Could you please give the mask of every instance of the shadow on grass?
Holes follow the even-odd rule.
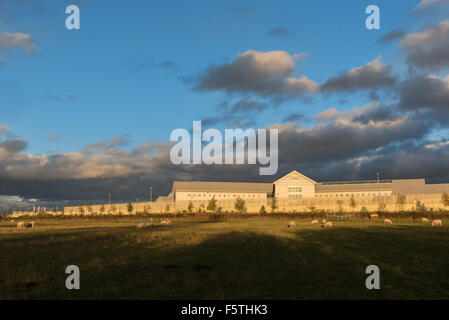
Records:
[[[10,256],[8,260],[9,268],[2,267],[1,274],[6,274],[22,264],[23,268],[6,279],[7,291],[3,298],[45,298],[162,299],[400,299],[449,299],[449,245],[446,229],[435,229],[418,226],[380,226],[373,228],[338,227],[330,229],[302,229],[277,236],[253,232],[227,232],[219,234],[207,234],[200,240],[184,235],[176,235],[176,226],[164,226],[165,231],[172,231],[169,242],[155,229],[137,230],[133,227],[115,227],[112,234],[108,228],[82,228],[54,234],[60,241],[50,245],[49,240],[40,235],[24,238],[8,250],[28,248],[29,252],[27,260],[17,256]],[[67,264],[75,264],[80,267],[82,276],[82,291],[65,291],[64,284],[65,278],[64,269]],[[381,290],[371,292],[365,288],[365,268],[371,264],[379,265],[381,272]],[[25,289],[18,279],[29,270],[36,268],[41,272],[33,277],[45,280]]]

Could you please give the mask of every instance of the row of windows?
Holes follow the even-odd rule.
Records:
[[[188,197],[191,198],[214,198],[212,197],[219,198],[234,198],[238,197],[245,198],[261,198],[264,196],[261,194],[256,194],[258,195],[252,194],[220,194],[198,193],[194,193],[192,194],[188,194]]]
[[[389,194],[385,192],[383,193],[378,192],[374,192],[372,193],[354,193],[348,194],[350,193],[342,194],[335,194],[335,197],[340,197],[361,196],[375,196],[382,195],[386,196]],[[315,195],[315,197],[325,198],[330,197],[330,198],[334,196],[333,194],[318,194],[320,195]]]

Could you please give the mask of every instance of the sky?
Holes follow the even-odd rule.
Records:
[[[293,168],[318,181],[364,179],[375,178],[378,171],[383,178],[426,178],[430,181],[449,180],[449,130],[449,0],[347,1],[162,1],[84,0],[80,1],[0,0],[0,208],[77,203],[81,201],[103,202],[110,191],[114,201],[148,200],[151,185],[155,197],[169,193],[173,180],[242,181],[273,181]],[[277,128],[279,132],[279,170],[275,176],[259,176],[257,165],[172,165],[168,157],[170,133],[177,128],[191,129],[193,120],[201,120],[205,128]],[[80,30],[67,30],[65,8],[71,4],[80,6]],[[380,29],[367,30],[365,7],[374,4],[380,8]]]

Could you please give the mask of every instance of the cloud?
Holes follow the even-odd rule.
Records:
[[[413,10],[413,11],[417,11],[425,9],[434,8],[442,5],[449,4],[449,0],[422,0]]]
[[[201,91],[206,91],[223,90],[229,93],[254,93],[264,97],[269,97],[280,100],[297,97],[307,93],[314,93],[318,91],[318,85],[314,82],[305,76],[298,78],[292,76],[295,69],[294,60],[286,51],[276,51],[262,52],[254,50],[249,50],[242,54],[239,54],[233,62],[220,65],[210,65],[202,74],[195,78],[187,79],[187,82],[194,82],[194,89]]]
[[[211,127],[216,125],[223,124],[235,127],[247,128],[257,125],[255,120],[257,114],[269,108],[269,104],[248,98],[240,98],[240,99],[232,103],[230,101],[226,101],[220,106],[218,110],[219,114],[216,116],[207,117],[202,120],[202,125],[205,127]]]
[[[5,32],[1,34],[0,35],[0,49],[9,49],[20,48],[26,52],[29,53],[33,52],[35,48],[35,45],[31,36],[27,34],[21,33],[11,33]]]
[[[289,30],[287,28],[283,27],[277,27],[270,29],[267,33],[267,35],[271,36],[275,36],[279,35],[284,36],[289,34]]]
[[[344,91],[349,92],[357,90],[371,90],[383,87],[390,87],[394,85],[396,80],[391,74],[392,69],[391,65],[381,63],[381,58],[380,56],[363,66],[354,68],[349,71],[344,73],[339,76],[330,79],[320,86],[320,90],[323,92],[342,92]]]
[[[67,200],[74,202],[101,201],[111,191],[114,200],[148,199],[148,187],[153,185],[154,195],[167,194],[173,180],[273,181],[276,177],[260,177],[256,166],[244,165],[226,165],[218,166],[196,165],[174,166],[169,159],[170,142],[157,143],[153,141],[132,148],[132,141],[125,137],[118,137],[89,144],[79,151],[50,154],[33,154],[25,152],[26,141],[8,134],[6,127],[0,125],[0,180],[0,195],[19,196],[25,199],[36,198],[46,202]],[[383,176],[400,174],[405,177],[448,175],[449,164],[445,161],[437,161],[431,156],[447,159],[447,144],[440,141],[426,141],[425,148],[422,139],[435,128],[436,115],[428,111],[412,110],[400,113],[395,105],[372,104],[345,111],[329,109],[326,123],[319,123],[309,128],[301,128],[296,123],[276,124],[270,127],[279,129],[279,175],[294,168],[317,179],[342,179],[349,175],[355,178],[381,170]],[[248,121],[252,121],[251,112],[259,112],[257,107],[241,108],[246,102],[224,104],[221,116],[228,117],[230,122],[242,115]],[[404,161],[404,167],[396,168],[402,164],[395,157],[407,160],[411,154],[420,165],[437,165],[419,171],[414,163]],[[418,156],[417,152],[431,152],[432,156],[422,154]],[[300,120],[300,114],[291,117]],[[233,110],[237,114],[225,114]]]
[[[422,76],[416,76],[403,82],[399,90],[400,98],[400,108],[410,110],[424,108],[436,109],[442,111],[449,112],[449,74],[444,79],[434,75]]]
[[[449,20],[444,20],[435,26],[427,30],[407,35],[400,43],[401,48],[407,53],[407,61],[412,65],[422,68],[428,68],[433,69],[443,67],[449,67]]]
[[[54,95],[50,95],[50,98],[57,101],[64,102],[72,102],[74,100],[74,96],[72,95],[58,95],[52,94]]]
[[[381,38],[380,41],[382,43],[387,43],[389,42],[398,40],[403,38],[406,35],[400,30],[392,30]]]
[[[288,122],[296,122],[300,120],[304,119],[304,115],[302,114],[297,113],[293,113],[283,118],[285,119],[281,120],[285,123]]]

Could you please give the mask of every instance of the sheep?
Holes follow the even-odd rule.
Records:
[[[426,218],[422,218],[422,220],[421,218],[422,222],[428,222],[430,221]]]
[[[296,225],[295,221],[290,221],[288,225],[288,228],[294,230],[296,227]]]
[[[161,221],[161,224],[165,225],[170,224],[173,222],[169,219],[165,219]]]
[[[326,219],[322,219],[322,223],[325,224],[326,224],[327,220],[326,222]]]
[[[437,219],[432,221],[432,226],[442,226],[442,221],[441,219]]]
[[[310,223],[310,225],[318,224],[319,222],[316,218],[314,221],[313,219]]]
[[[392,221],[389,219],[384,219],[384,223],[387,224],[392,224]]]
[[[330,221],[327,222],[320,225],[322,226],[320,227],[324,228],[328,228],[333,227],[333,223]]]
[[[20,229],[25,227],[25,222],[18,222],[17,224],[17,228]]]
[[[147,223],[141,222],[143,223],[139,223],[136,227],[138,229],[143,229],[151,227],[154,225],[153,222],[149,222]]]

